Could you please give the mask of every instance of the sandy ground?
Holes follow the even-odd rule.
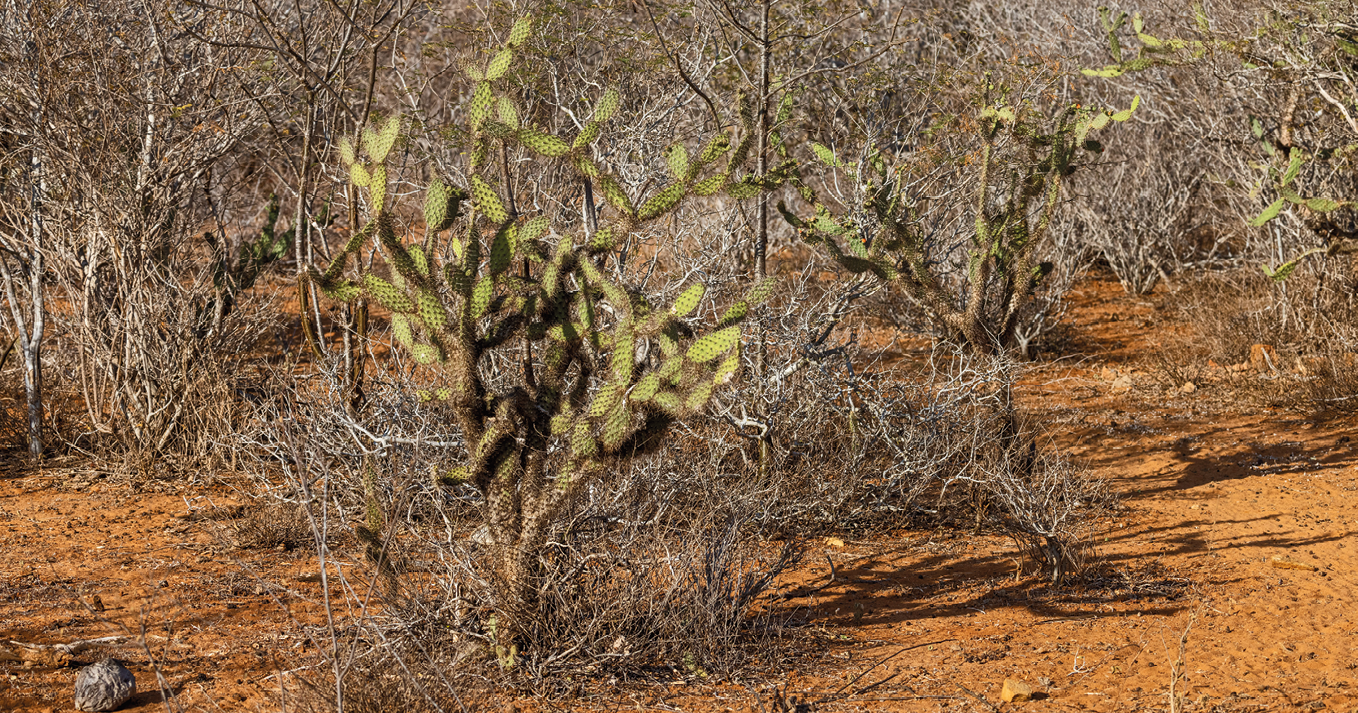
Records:
[[[1055,587],[1031,571],[1020,573],[1011,539],[907,530],[870,541],[818,544],[784,585],[784,593],[827,581],[832,560],[836,579],[815,593],[786,601],[812,622],[794,633],[776,679],[746,686],[681,684],[599,692],[587,699],[521,701],[524,710],[750,710],[780,696],[807,711],[1068,710],[1117,711],[1168,710],[1171,684],[1188,711],[1358,710],[1357,566],[1358,418],[1263,406],[1266,400],[1248,398],[1248,374],[1228,388],[1207,377],[1190,392],[1158,383],[1146,358],[1160,322],[1155,305],[1125,297],[1112,282],[1081,285],[1072,319],[1083,356],[1044,364],[1025,377],[1020,397],[1050,428],[1054,444],[1107,479],[1123,498],[1117,516],[1099,524],[1096,564],[1074,581]],[[310,659],[295,620],[319,621],[315,558],[303,550],[237,550],[215,540],[213,521],[188,516],[244,503],[223,486],[171,493],[141,492],[108,482],[77,462],[61,462],[34,472],[13,462],[0,478],[0,707],[0,711],[69,711],[76,666],[110,653],[128,661],[144,690],[124,710],[165,711],[152,661],[185,710],[279,710],[279,670]],[[129,637],[70,655],[7,644],[59,644],[110,636]],[[1038,701],[1004,704],[999,693],[1006,677],[1033,685]]]

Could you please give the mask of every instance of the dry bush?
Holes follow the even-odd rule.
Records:
[[[754,613],[777,574],[795,560],[795,544],[769,547],[755,516],[762,500],[735,495],[723,487],[695,487],[693,472],[674,473],[675,453],[668,452],[639,461],[576,497],[552,531],[536,572],[534,610],[513,612],[523,624],[524,640],[516,668],[537,677],[584,669],[642,673],[656,667],[689,667],[691,673],[728,671],[757,649],[759,630],[773,630],[775,622]],[[327,518],[336,531],[350,531],[366,542],[367,574],[352,581],[353,605],[364,611],[368,595],[379,595],[363,627],[411,631],[437,655],[492,662],[496,615],[506,607],[490,548],[482,544],[480,494],[468,486],[440,484],[440,478],[465,458],[457,436],[434,430],[442,421],[438,406],[422,406],[403,380],[374,380],[370,384],[370,418],[361,424],[345,414],[342,386],[335,380],[329,392],[308,394],[305,408],[295,399],[288,419],[260,421],[274,432],[258,441],[281,445],[272,452],[285,458],[286,485],[272,489],[275,497],[301,496],[322,467],[327,473],[325,502],[339,509],[326,515],[320,496],[313,499],[312,525]],[[255,473],[279,475],[278,461],[260,460]]]
[[[1270,398],[1309,404],[1319,408],[1353,409],[1358,387],[1353,366],[1358,352],[1358,273],[1350,258],[1340,257],[1301,266],[1286,283],[1276,283],[1253,269],[1208,274],[1192,282],[1176,295],[1180,318],[1192,328],[1194,336],[1192,349],[1176,350],[1178,364],[1213,359],[1224,367],[1247,362],[1256,343],[1274,347],[1279,362],[1263,369],[1276,387],[1269,390]],[[1258,370],[1252,367],[1240,376],[1255,385]]]
[[[845,291],[821,294],[799,281],[776,297],[768,315],[771,368],[782,377],[726,391],[710,417],[691,419],[655,453],[633,461],[582,491],[552,528],[535,576],[532,611],[515,611],[525,638],[514,669],[535,679],[557,681],[570,671],[645,677],[674,669],[691,676],[731,675],[777,637],[783,625],[765,604],[779,574],[797,561],[797,543],[815,533],[893,529],[908,521],[923,526],[981,526],[1014,535],[1043,564],[1063,571],[1079,563],[1090,515],[1106,500],[1087,475],[1034,448],[1032,436],[999,436],[1014,417],[1007,409],[1014,364],[939,350],[932,364],[915,370],[884,369],[856,347],[843,327]],[[368,405],[360,416],[350,412],[340,374],[322,372],[296,383],[291,393],[261,403],[250,428],[236,440],[261,491],[278,500],[311,502],[310,532],[351,533],[363,544],[365,566],[346,575],[344,605],[360,613],[357,638],[343,638],[344,655],[394,657],[396,639],[419,646],[400,656],[411,669],[437,661],[463,661],[465,672],[494,670],[495,614],[506,606],[483,530],[481,495],[472,487],[446,478],[467,456],[444,406],[418,398],[419,377],[396,353],[385,369],[370,376]]]
[[[303,508],[296,503],[276,502],[261,499],[248,507],[241,516],[225,528],[234,547],[245,549],[266,549],[281,548],[288,550],[310,547],[313,543],[313,536],[309,521]]]
[[[4,362],[7,368],[0,370],[0,447],[6,450],[26,448],[28,444],[28,429],[22,366],[16,362],[15,355],[10,355],[11,361]]]

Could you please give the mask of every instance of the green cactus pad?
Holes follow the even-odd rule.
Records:
[[[518,130],[518,117],[517,112],[511,100],[507,97],[500,97],[497,102],[497,115],[500,121],[502,122],[512,130]]]
[[[340,302],[350,302],[359,297],[361,293],[361,287],[353,281],[340,279],[328,282],[315,281],[327,298]]]
[[[488,268],[491,275],[498,275],[504,272],[510,264],[512,259],[512,251],[510,235],[513,230],[513,225],[497,232],[492,241]]]
[[[522,144],[534,152],[547,157],[558,157],[563,156],[570,151],[570,146],[563,140],[553,135],[538,130],[532,127],[525,126],[518,131],[517,138]]]
[[[691,345],[687,353],[687,358],[692,361],[702,363],[710,361],[738,344],[740,337],[739,328],[733,326],[711,333],[700,338]]]
[[[716,175],[695,183],[691,190],[694,195],[704,197],[713,195],[719,192],[725,187],[727,180],[727,176],[723,175]]]
[[[718,328],[725,328],[735,325],[744,320],[749,311],[749,302],[742,300],[731,305],[718,323]]]
[[[401,114],[394,114],[386,121],[380,129],[374,130],[370,127],[365,129],[363,138],[364,148],[374,163],[381,164],[385,162],[390,151],[394,145],[399,135],[401,123]]]
[[[444,278],[450,289],[455,293],[463,295],[469,295],[474,283],[472,277],[466,274],[466,272],[457,265],[450,264],[444,266]]]
[[[680,374],[684,363],[681,358],[675,357],[667,360],[655,373],[658,379],[663,383],[668,383],[674,381]]]
[[[350,176],[353,183],[361,187],[369,187],[371,180],[371,176],[363,164],[355,162],[350,165]]]
[[[553,436],[565,436],[569,431],[573,422],[573,415],[568,411],[552,416],[549,422],[549,427]]]
[[[760,188],[754,181],[753,177],[747,177],[738,182],[729,184],[726,188],[727,194],[733,198],[740,200],[754,197],[760,192]]]
[[[638,218],[644,221],[653,219],[672,209],[685,194],[685,187],[681,184],[673,184],[659,192],[644,203],[638,214]]]
[[[1118,122],[1124,122],[1129,120],[1139,105],[1140,98],[1139,94],[1134,96],[1133,101],[1128,109],[1118,112],[1112,115],[1112,120]],[[1131,65],[1135,63],[1135,61],[1127,66],[1131,69]],[[1139,71],[1139,69],[1133,69],[1133,71]]]
[[[525,244],[537,240],[543,236],[549,225],[549,220],[544,216],[539,216],[526,222],[519,232],[519,240],[520,244]]]
[[[654,373],[648,374],[639,381],[633,389],[629,396],[630,399],[636,402],[642,402],[649,401],[655,394],[659,387],[661,382],[658,373]]]
[[[494,100],[491,86],[488,81],[480,81],[476,87],[468,111],[469,122],[474,126],[478,126],[489,116]]]
[[[601,123],[608,121],[618,109],[620,102],[620,95],[615,89],[608,89],[603,95],[596,106],[594,120]]]
[[[689,411],[696,411],[702,408],[709,400],[714,389],[714,384],[710,381],[703,381],[696,385],[685,400],[684,406]]]
[[[740,364],[740,350],[736,349],[724,359],[715,371],[712,382],[715,385],[723,385],[730,382],[739,368]]]
[[[508,219],[508,215],[502,203],[492,188],[476,174],[471,177],[472,197],[478,209],[486,215],[492,222],[501,223]]]
[[[447,314],[438,296],[431,291],[421,290],[416,298],[419,315],[428,330],[435,332],[442,330],[447,326]]]
[[[387,179],[387,168],[380,164],[373,167],[370,180],[367,186],[370,192],[371,202],[370,210],[375,214],[383,213],[386,195]]]
[[[675,317],[683,318],[693,311],[698,305],[705,292],[705,285],[702,283],[696,283],[684,291],[675,301],[670,311]]]
[[[417,363],[424,365],[443,361],[443,353],[435,346],[424,344],[416,344],[410,348],[413,357]]]
[[[453,486],[462,484],[470,480],[470,470],[465,466],[459,466],[451,469],[442,476],[438,478],[438,482],[444,485]]]
[[[665,157],[672,176],[678,181],[686,181],[688,176],[689,162],[687,149],[681,144],[674,144],[667,148],[665,152]]]
[[[413,346],[413,332],[408,318],[400,313],[392,314],[391,323],[393,336],[396,338],[397,342],[407,347]]]
[[[474,288],[470,304],[471,318],[478,319],[484,315],[489,306],[494,286],[492,276],[484,276],[479,280]]]
[[[409,256],[411,265],[416,272],[423,277],[428,277],[430,266],[426,255],[423,249],[420,245],[410,245],[405,248],[405,253]]]
[[[532,24],[532,18],[526,16],[516,20],[510,31],[508,42],[509,46],[519,46],[526,42],[530,36]]]
[[[625,401],[621,401],[607,414],[601,434],[604,447],[610,450],[617,448],[625,438],[631,421],[631,415]]]
[[[572,143],[572,149],[575,150],[581,149],[591,144],[600,136],[602,129],[601,123],[597,121],[589,121]]]
[[[507,47],[496,54],[489,64],[485,76],[487,81],[493,81],[502,77],[511,66],[513,55],[513,50]]]
[[[425,212],[426,230],[436,233],[449,229],[456,218],[458,205],[465,195],[460,190],[452,188],[436,177],[431,183],[426,195]]]
[[[578,459],[589,458],[597,453],[598,445],[592,434],[588,423],[581,422],[576,424],[572,439],[572,456]]]
[[[1305,200],[1305,205],[1310,209],[1316,212],[1321,213],[1331,212],[1340,208],[1345,204],[1334,200],[1322,198],[1314,198]]]
[[[339,153],[342,164],[347,168],[356,162],[356,155],[353,144],[348,137],[343,137],[337,143],[337,149]]]
[[[833,151],[827,147],[817,142],[812,142],[811,147],[817,158],[822,162],[831,167],[838,167],[842,165],[837,158]]]
[[[711,163],[731,148],[730,138],[725,134],[716,134],[704,147],[699,157],[699,165],[706,165]]]
[[[595,396],[589,410],[589,416],[596,419],[600,418],[610,411],[622,400],[625,384],[609,383],[600,387]]]
[[[683,401],[673,392],[666,391],[658,393],[653,397],[652,401],[663,410],[667,413],[673,416],[679,416],[683,414]]]
[[[371,273],[366,273],[362,279],[363,290],[375,299],[386,308],[396,313],[408,313],[414,311],[415,305],[403,292],[387,281]]]
[[[612,176],[605,175],[598,178],[600,190],[604,195],[608,202],[621,212],[630,216],[634,211],[630,200],[619,184]]]
[[[753,305],[761,304],[771,296],[778,281],[776,277],[768,277],[758,283],[750,289],[746,296],[746,300]]]
[[[598,231],[590,241],[589,246],[592,252],[597,253],[611,250],[617,246],[617,236],[612,226],[606,226]]]
[[[1286,202],[1286,198],[1279,198],[1269,206],[1257,217],[1249,221],[1250,226],[1260,227],[1277,216],[1281,211]]]

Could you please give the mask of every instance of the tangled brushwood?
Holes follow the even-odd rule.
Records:
[[[1334,0],[1247,0],[1228,18],[1191,5],[1131,15],[1067,0],[958,4],[896,0],[835,8],[792,3],[556,2],[527,17],[515,3],[84,0],[0,6],[0,315],[0,437],[30,460],[79,453],[150,480],[245,472],[261,499],[220,528],[224,548],[316,550],[327,627],[316,633],[330,671],[315,680],[322,704],[348,710],[455,708],[468,679],[558,686],[577,673],[640,678],[733,679],[767,662],[770,643],[806,616],[779,593],[811,538],[919,527],[1002,534],[1017,542],[1027,572],[1061,582],[1090,560],[1091,527],[1115,501],[1105,485],[1059,453],[1020,407],[1027,359],[1080,356],[1060,340],[1071,288],[1086,271],[1102,271],[1138,297],[1173,293],[1192,336],[1163,329],[1162,384],[1187,399],[1211,370],[1299,408],[1358,408],[1358,181],[1358,33]]]
[[[1105,490],[1044,448],[1022,425],[1010,394],[1014,367],[1005,354],[1024,306],[1045,274],[1034,259],[1076,152],[1098,149],[1086,135],[1132,115],[1081,109],[1061,112],[1045,139],[1023,111],[983,94],[975,194],[947,208],[975,226],[973,259],[965,279],[936,275],[927,255],[935,240],[922,229],[916,175],[938,177],[928,166],[889,168],[875,149],[850,180],[867,213],[834,217],[809,184],[779,127],[769,129],[782,160],[766,161],[756,101],[740,99],[736,129],[671,143],[649,160],[664,168],[641,185],[599,160],[602,145],[629,140],[613,117],[626,110],[626,95],[606,89],[572,135],[548,129],[541,114],[525,109],[513,84],[533,23],[520,17],[485,61],[463,66],[472,83],[460,164],[443,164],[423,190],[422,233],[408,228],[398,157],[416,140],[417,122],[393,113],[338,146],[339,163],[368,214],[323,267],[307,268],[297,290],[304,312],[336,303],[385,323],[397,351],[357,389],[353,364],[333,359],[283,397],[263,401],[240,445],[257,458],[251,468],[274,499],[301,506],[325,562],[336,529],[345,531],[365,554],[362,570],[336,569],[348,606],[365,613],[342,643],[332,631],[333,703],[369,696],[340,663],[356,655],[416,692],[455,671],[499,669],[544,679],[570,671],[708,678],[745,667],[799,614],[770,598],[808,533],[951,522],[1008,533],[1056,580],[1081,563],[1090,517],[1110,501]],[[900,281],[962,347],[940,347],[932,367],[916,373],[878,367],[842,328],[863,299]],[[806,243],[821,249],[792,281],[738,274],[711,246],[739,224],[741,205],[789,187],[818,217],[805,223],[779,203]],[[579,186],[583,216],[556,228],[542,194],[522,189],[524,175],[538,185]],[[809,276],[827,270],[847,270],[848,281],[826,284]],[[843,168],[832,151],[812,143],[824,165]],[[306,327],[313,354],[325,354],[318,331]]]

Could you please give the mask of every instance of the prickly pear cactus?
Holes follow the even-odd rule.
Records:
[[[653,448],[671,423],[702,410],[716,389],[733,378],[740,365],[740,325],[751,308],[768,297],[772,284],[758,284],[708,331],[698,334],[686,319],[705,295],[702,284],[689,285],[668,307],[629,288],[601,270],[602,260],[635,230],[668,214],[690,196],[743,195],[775,184],[787,173],[736,178],[754,134],[748,125],[739,143],[720,133],[692,154],[680,144],[665,151],[671,182],[643,200],[633,201],[613,174],[592,159],[589,147],[607,131],[621,104],[617,91],[605,91],[578,136],[558,136],[525,120],[498,84],[514,69],[517,52],[532,35],[529,19],[514,24],[507,42],[486,64],[465,68],[475,85],[466,114],[472,139],[468,185],[461,189],[435,179],[425,193],[424,219],[434,245],[446,231],[446,250],[428,250],[402,241],[395,229],[385,161],[402,134],[399,116],[365,132],[359,145],[341,143],[340,154],[351,181],[369,192],[372,217],[325,270],[308,275],[331,300],[352,300],[363,296],[390,310],[393,338],[443,383],[420,393],[421,399],[450,405],[467,442],[468,462],[453,478],[477,487],[484,495],[491,539],[504,548],[505,580],[511,583],[513,605],[498,613],[505,650],[513,645],[512,611],[526,603],[528,573],[560,504],[612,465]],[[519,216],[493,158],[506,149],[525,150],[541,164],[563,165],[599,190],[611,219],[590,235],[552,237],[547,216]],[[512,387],[493,392],[482,377],[494,350],[526,355]],[[389,278],[370,272],[355,280],[343,277],[345,265],[370,239],[378,242],[390,269]]]
[[[1011,347],[1020,310],[1052,265],[1035,261],[1036,249],[1056,210],[1063,180],[1074,171],[1073,162],[1082,152],[1100,152],[1103,148],[1089,136],[1115,122],[1128,121],[1139,102],[1139,96],[1126,111],[1112,112],[1072,105],[1049,121],[1027,115],[1021,106],[992,98],[989,84],[979,103],[974,130],[980,164],[971,211],[974,218],[964,282],[960,290],[949,287],[929,257],[930,238],[918,219],[920,210],[909,184],[918,178],[904,167],[889,168],[882,152],[866,150],[856,166],[850,166],[830,148],[815,142],[810,145],[818,161],[855,186],[861,205],[845,214],[837,215],[812,195],[797,176],[796,183],[814,210],[810,217],[797,216],[781,201],[777,208],[805,242],[819,247],[851,274],[869,274],[882,283],[899,283],[926,308],[955,341],[986,354]]]
[[[1099,69],[1083,69],[1084,75],[1111,78],[1155,68],[1196,63],[1219,53],[1235,54],[1246,68],[1273,75],[1280,85],[1293,86],[1298,93],[1312,83],[1320,92],[1307,100],[1299,93],[1279,104],[1274,124],[1291,123],[1296,106],[1288,107],[1286,101],[1323,107],[1333,103],[1318,77],[1327,75],[1352,87],[1358,75],[1353,59],[1358,58],[1358,45],[1342,23],[1329,23],[1302,10],[1291,16],[1275,15],[1269,23],[1243,35],[1231,37],[1212,30],[1210,19],[1202,5],[1194,3],[1197,39],[1163,38],[1149,34],[1140,13],[1130,15],[1132,33],[1139,44],[1133,57],[1125,51],[1119,36],[1130,16],[1125,11],[1114,17],[1108,8],[1098,8],[1114,63]],[[1346,160],[1358,153],[1358,145],[1305,147],[1292,145],[1295,137],[1271,137],[1259,118],[1251,116],[1250,127],[1253,138],[1266,160],[1267,180],[1262,182],[1278,197],[1247,223],[1260,228],[1290,209],[1299,208],[1303,223],[1326,241],[1326,245],[1307,250],[1276,267],[1261,265],[1263,272],[1276,282],[1284,282],[1305,259],[1312,256],[1358,253],[1358,241],[1335,215],[1338,210],[1358,208],[1358,202],[1318,196],[1305,198],[1296,182],[1304,166],[1313,159]],[[1316,57],[1332,58],[1326,62],[1315,62]]]

